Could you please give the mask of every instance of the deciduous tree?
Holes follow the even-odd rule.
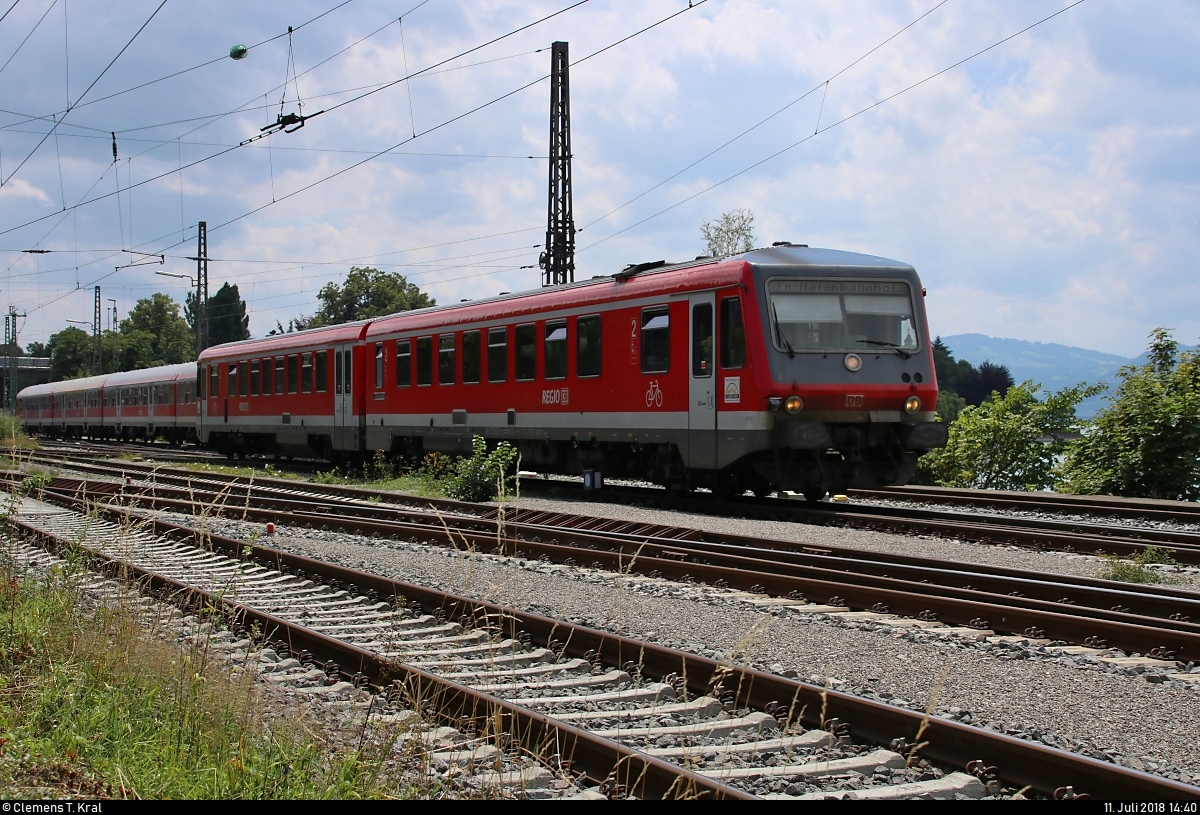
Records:
[[[390,273],[367,267],[353,267],[342,286],[332,283],[326,284],[317,294],[322,306],[310,317],[303,315],[289,322],[289,326],[309,328],[338,324],[433,306],[437,303],[399,273]]]
[[[1179,500],[1200,500],[1200,351],[1178,352],[1178,344],[1167,329],[1157,328],[1150,335],[1149,362],[1141,366],[1126,366],[1117,374],[1122,380],[1109,404],[1096,415],[1091,431],[1070,446],[1062,467],[1061,491],[1080,494],[1105,494]]]
[[[1028,382],[1011,387],[1003,397],[997,394],[980,405],[964,407],[949,428],[949,439],[946,447],[928,452],[919,460],[919,480],[944,486],[983,489],[1033,490],[1047,489],[1054,484],[1056,462],[1083,424],[1074,414],[1080,401],[1101,391],[1103,386],[1076,385],[1039,400],[1040,385]]]
[[[701,232],[707,246],[707,254],[714,257],[724,257],[752,250],[754,246],[753,222],[755,218],[749,209],[735,209],[723,214],[713,222],[706,221],[701,224]]]
[[[156,293],[150,297],[139,300],[130,311],[128,316],[120,322],[122,370],[132,370],[195,360],[195,337],[180,312],[180,306],[166,294]]]

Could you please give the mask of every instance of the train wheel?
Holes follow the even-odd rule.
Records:
[[[806,499],[811,502],[816,502],[822,500],[828,492],[822,488],[810,488],[803,490],[802,493]]]

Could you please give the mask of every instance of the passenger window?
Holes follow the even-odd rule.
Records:
[[[237,363],[229,363],[228,367],[227,388],[227,396],[231,397],[237,395],[237,387],[238,367]]]
[[[601,319],[599,315],[579,318],[576,325],[577,343],[577,376],[582,377],[592,377],[599,376],[601,372]]]
[[[453,385],[456,381],[456,338],[454,334],[439,335],[439,349],[438,380],[440,385]]]
[[[417,385],[432,385],[432,337],[422,337],[417,339]]]
[[[238,396],[248,396],[249,366],[246,361],[239,362],[239,381]]]
[[[667,306],[644,309],[641,315],[641,369],[643,373],[664,373],[669,370],[670,352],[669,314]]]
[[[411,387],[412,372],[411,345],[411,340],[401,340],[396,342],[395,365],[396,387]]]
[[[299,368],[299,360],[298,355],[289,355],[287,358],[288,365],[287,370],[287,391],[290,395],[298,393]]]
[[[713,359],[713,308],[711,304],[703,303],[693,306],[692,313],[692,378],[707,378],[712,375]]]
[[[721,348],[720,361],[722,368],[734,369],[743,367],[745,360],[745,337],[740,306],[740,298],[736,297],[722,298],[720,313],[720,344]]]
[[[301,354],[301,388],[303,393],[312,393],[313,374],[312,353],[306,353]]]
[[[567,330],[565,321],[554,321],[545,323],[543,364],[545,379],[558,379],[565,378],[567,374]]]
[[[515,330],[516,360],[515,378],[519,381],[528,381],[536,378],[536,326],[532,324],[518,325]]]
[[[375,386],[378,390],[383,387],[384,366],[384,344],[378,341],[375,345]]]
[[[285,384],[285,357],[281,356],[275,358],[275,367],[274,390],[274,394],[282,395],[286,393]]]
[[[260,360],[255,359],[250,362],[250,396],[258,396],[260,387]]]
[[[463,371],[462,375],[464,384],[474,384],[480,382],[480,366],[481,362],[480,349],[481,336],[479,330],[462,332],[462,365]]]
[[[488,338],[488,382],[505,382],[507,378],[507,327],[489,329]]]
[[[315,356],[315,387],[316,391],[322,393],[328,390],[328,351],[318,351]]]

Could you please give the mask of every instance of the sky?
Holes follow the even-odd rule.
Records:
[[[431,0],[184,1],[0,0],[0,310],[17,309],[20,344],[45,341],[74,321],[87,330],[93,321],[94,287],[101,286],[103,328],[155,291],[183,300],[195,278],[198,221],[207,223],[210,295],[228,281],[247,301],[253,337],[318,310],[318,291],[360,265],[401,273],[440,303],[538,287],[547,216],[550,46],[569,43],[573,204],[577,232],[576,279],[612,273],[633,262],[686,260],[706,252],[700,225],[736,208],[752,211],[757,246],[780,240],[882,256],[913,264],[923,280],[932,335],[972,333],[1077,346],[1134,357],[1159,325],[1190,346],[1200,337],[1200,10],[1196,2],[1096,0],[777,0]],[[272,125],[291,114],[308,117],[290,134]]]

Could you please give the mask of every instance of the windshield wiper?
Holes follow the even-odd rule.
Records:
[[[772,311],[774,316],[775,328],[778,340],[784,344],[789,354],[789,359],[794,359],[795,355],[795,351],[783,333],[780,325],[775,304],[772,302]]]
[[[867,340],[861,339],[856,342],[873,345],[892,348],[898,352],[903,358],[908,359],[912,357],[912,354],[903,349],[900,345],[891,342],[875,340]]]

